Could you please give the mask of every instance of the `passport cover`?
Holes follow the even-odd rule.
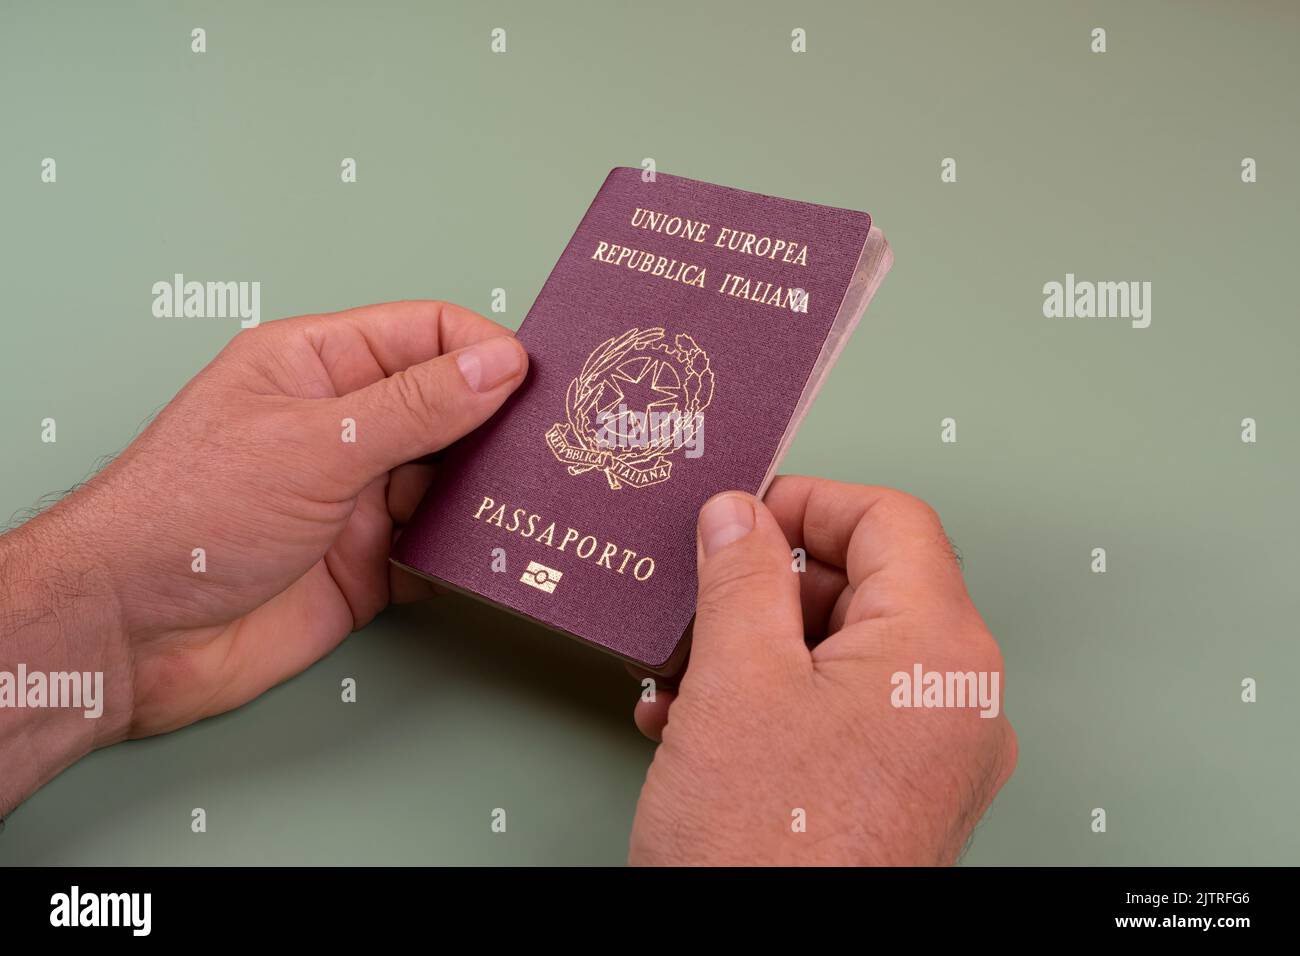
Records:
[[[394,547],[393,561],[425,577],[450,585],[662,674],[679,666],[696,603],[696,519],[703,502],[724,489],[763,493],[805,410],[893,258],[867,213],[787,200],[667,175],[646,182],[637,168],[611,170],[517,333],[531,357],[528,377],[497,415],[448,451],[431,488]]]

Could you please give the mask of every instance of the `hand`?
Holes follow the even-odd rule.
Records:
[[[240,705],[316,661],[393,600],[426,592],[425,583],[392,568],[386,559],[396,532],[410,516],[432,479],[431,465],[411,462],[449,444],[486,420],[520,383],[527,369],[526,353],[509,331],[470,311],[438,302],[404,302],[276,322],[239,334],[101,474],[49,511],[0,540],[2,625],[11,624],[5,657],[18,661],[24,633],[29,647],[64,646],[58,667],[105,671],[105,717],[90,740],[68,741],[61,762],[118,739],[160,733]],[[31,630],[42,621],[63,631],[40,638]],[[345,418],[355,422],[355,441],[345,441]],[[37,784],[59,768],[46,765]]]
[[[948,864],[956,860],[972,830],[1016,765],[1017,739],[1000,706],[1002,657],[968,595],[956,557],[937,517],[925,503],[897,491],[784,476],[773,483],[764,502],[735,492],[712,498],[701,512],[698,537],[699,597],[689,666],[677,692],[659,690],[654,703],[638,703],[636,722],[649,736],[661,740],[641,794],[631,839],[631,862],[675,864]],[[998,674],[988,718],[977,707],[915,708],[894,706],[903,696],[899,672],[912,676],[918,663],[924,671]],[[806,549],[807,570],[794,573],[791,548]]]

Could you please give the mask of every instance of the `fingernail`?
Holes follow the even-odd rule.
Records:
[[[489,391],[516,375],[522,367],[522,350],[513,336],[495,336],[459,352],[455,359],[462,375],[471,389],[476,392]]]
[[[754,528],[755,516],[753,507],[749,500],[741,496],[728,494],[713,498],[704,505],[699,518],[699,531],[705,558],[747,534]]]

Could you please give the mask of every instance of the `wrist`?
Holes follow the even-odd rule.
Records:
[[[0,538],[0,765],[6,769],[0,784],[0,816],[86,753],[125,738],[131,725],[131,652],[119,601],[106,562],[84,530],[75,500],[69,499]]]

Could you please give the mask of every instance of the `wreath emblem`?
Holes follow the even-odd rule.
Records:
[[[554,424],[545,437],[550,450],[573,477],[592,471],[603,472],[611,489],[649,487],[671,477],[670,455],[701,433],[704,412],[713,397],[714,377],[707,354],[688,334],[676,334],[671,347],[665,340],[664,328],[631,329],[600,344],[590,355],[578,375],[570,382],[566,394],[566,421]]]

